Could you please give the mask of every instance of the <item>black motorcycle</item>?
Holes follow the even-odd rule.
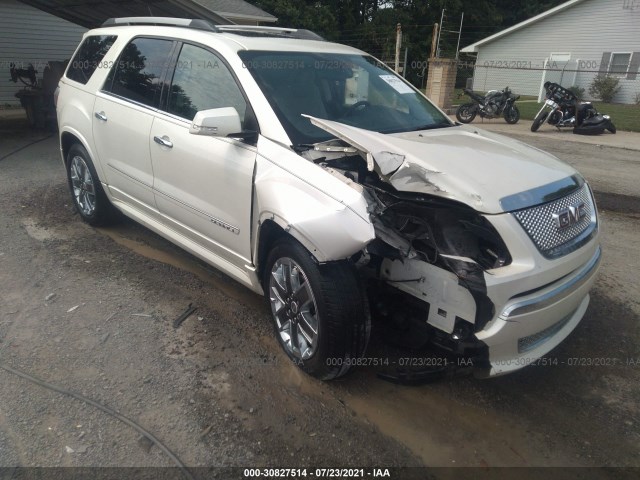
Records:
[[[470,89],[464,89],[464,93],[470,97],[474,102],[460,105],[456,112],[456,117],[460,123],[471,123],[478,114],[482,118],[486,118],[490,119],[504,116],[505,121],[510,124],[516,124],[520,117],[520,113],[514,102],[521,97],[512,93],[508,87],[501,91],[491,90],[484,96],[478,95]]]
[[[556,83],[546,82],[544,86],[546,93],[545,103],[536,116],[531,126],[531,131],[536,132],[545,121],[557,128],[572,127],[574,134],[589,135],[598,135],[607,130],[615,134],[616,128],[609,116],[600,114],[595,108],[591,102],[580,102],[577,96],[571,91]]]

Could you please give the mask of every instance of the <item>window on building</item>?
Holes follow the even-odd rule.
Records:
[[[609,74],[622,77],[626,76],[629,69],[630,64],[631,60],[631,53],[612,53],[608,71]]]

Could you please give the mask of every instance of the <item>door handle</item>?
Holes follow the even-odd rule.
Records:
[[[95,112],[94,114],[95,118],[106,122],[107,121],[107,117],[103,110],[102,112]]]
[[[173,144],[167,136],[160,137],[158,136],[154,136],[154,141],[158,144],[165,147],[169,148],[173,148]]]

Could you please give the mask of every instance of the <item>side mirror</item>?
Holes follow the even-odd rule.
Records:
[[[220,108],[205,110],[197,112],[190,126],[189,133],[196,135],[223,137],[227,137],[231,134],[235,134],[241,131],[241,124],[239,115],[235,108],[231,107]]]

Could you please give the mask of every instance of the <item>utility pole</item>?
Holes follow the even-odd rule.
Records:
[[[409,47],[405,48],[404,60],[402,74],[403,78],[406,78],[407,65],[408,57],[408,48]]]
[[[399,73],[400,58],[402,39],[402,31],[401,24],[399,23],[397,24],[396,33],[396,37],[395,60],[395,73]]]
[[[443,9],[442,12],[441,17],[440,28],[438,33],[438,37],[436,51],[436,57],[439,58],[440,54],[440,43],[441,33],[445,15],[445,9]]]
[[[461,35],[461,33],[463,25],[464,16],[464,12],[462,12],[462,15],[460,25],[460,29],[458,33],[458,40],[456,50],[456,60],[460,59],[459,58],[459,50]]]
[[[439,24],[435,23],[433,27],[432,37],[431,48],[430,58],[435,58],[437,46],[438,37],[439,33]]]

